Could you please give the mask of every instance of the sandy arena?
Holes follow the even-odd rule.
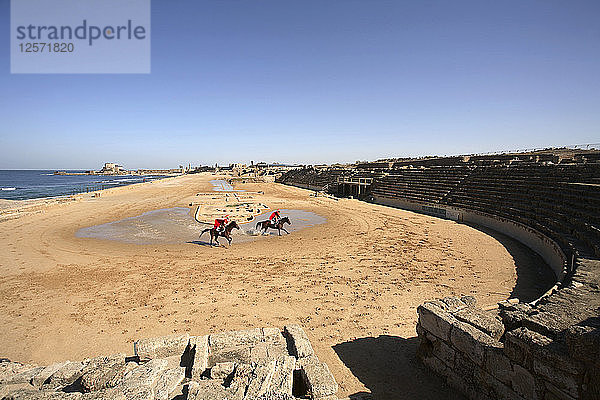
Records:
[[[0,224],[0,356],[22,362],[46,363],[120,352],[131,353],[133,339],[179,333],[201,334],[252,327],[281,326],[292,322],[303,325],[320,359],[328,364],[340,386],[339,397],[371,392],[376,399],[432,399],[448,397],[447,387],[415,359],[417,306],[425,301],[455,294],[474,295],[481,305],[491,305],[512,295],[534,299],[538,294],[519,290],[540,279],[533,270],[543,262],[523,246],[497,233],[481,231],[466,225],[360,201],[309,196],[312,192],[273,183],[236,185],[236,189],[265,192],[260,201],[274,208],[307,210],[327,218],[326,223],[279,237],[264,237],[215,249],[200,243],[138,245],[74,236],[77,230],[164,208],[185,207],[198,199],[197,192],[213,192],[213,174],[197,174],[107,190],[98,198],[82,194],[79,201],[31,206],[42,202],[0,202],[2,212],[16,207],[24,210],[18,218],[5,218]]]

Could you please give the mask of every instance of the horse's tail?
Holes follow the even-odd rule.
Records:
[[[199,236],[201,237],[204,233],[208,232],[212,229],[210,228],[206,228],[208,229],[205,229],[201,232]]]
[[[198,205],[195,212],[194,213],[194,218],[198,223],[202,223],[198,218],[198,214],[200,210],[200,205]]]

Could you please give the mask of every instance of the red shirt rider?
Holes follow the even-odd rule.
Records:
[[[278,209],[273,212],[269,218],[269,219],[272,223],[276,223],[280,218],[280,210]]]
[[[218,230],[221,226],[225,227],[228,223],[229,221],[229,217],[227,214],[224,218],[220,219],[219,218],[215,219],[214,228]]]

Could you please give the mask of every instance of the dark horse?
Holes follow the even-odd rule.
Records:
[[[280,237],[281,235],[281,230],[282,230],[288,234],[290,233],[284,228],[284,224],[286,223],[291,225],[291,222],[287,216],[282,218],[275,224],[272,224],[270,220],[261,221],[257,223],[256,228],[262,230],[262,233],[265,233],[267,230],[269,228],[278,230]]]
[[[233,229],[240,229],[239,225],[234,221],[232,221],[227,225],[223,231],[218,231],[214,228],[208,228],[203,230],[199,236],[201,237],[204,233],[209,232],[211,236],[210,241],[210,245],[213,246],[213,238],[218,246],[219,244],[218,240],[219,236],[226,238],[230,246],[232,240],[231,233]]]

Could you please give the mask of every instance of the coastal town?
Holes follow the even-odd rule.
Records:
[[[82,172],[60,171],[55,171],[54,175],[176,175],[183,174],[191,170],[180,165],[179,168],[167,169],[147,169],[127,170],[122,166],[118,164],[110,162],[107,162],[99,171],[91,170]]]

